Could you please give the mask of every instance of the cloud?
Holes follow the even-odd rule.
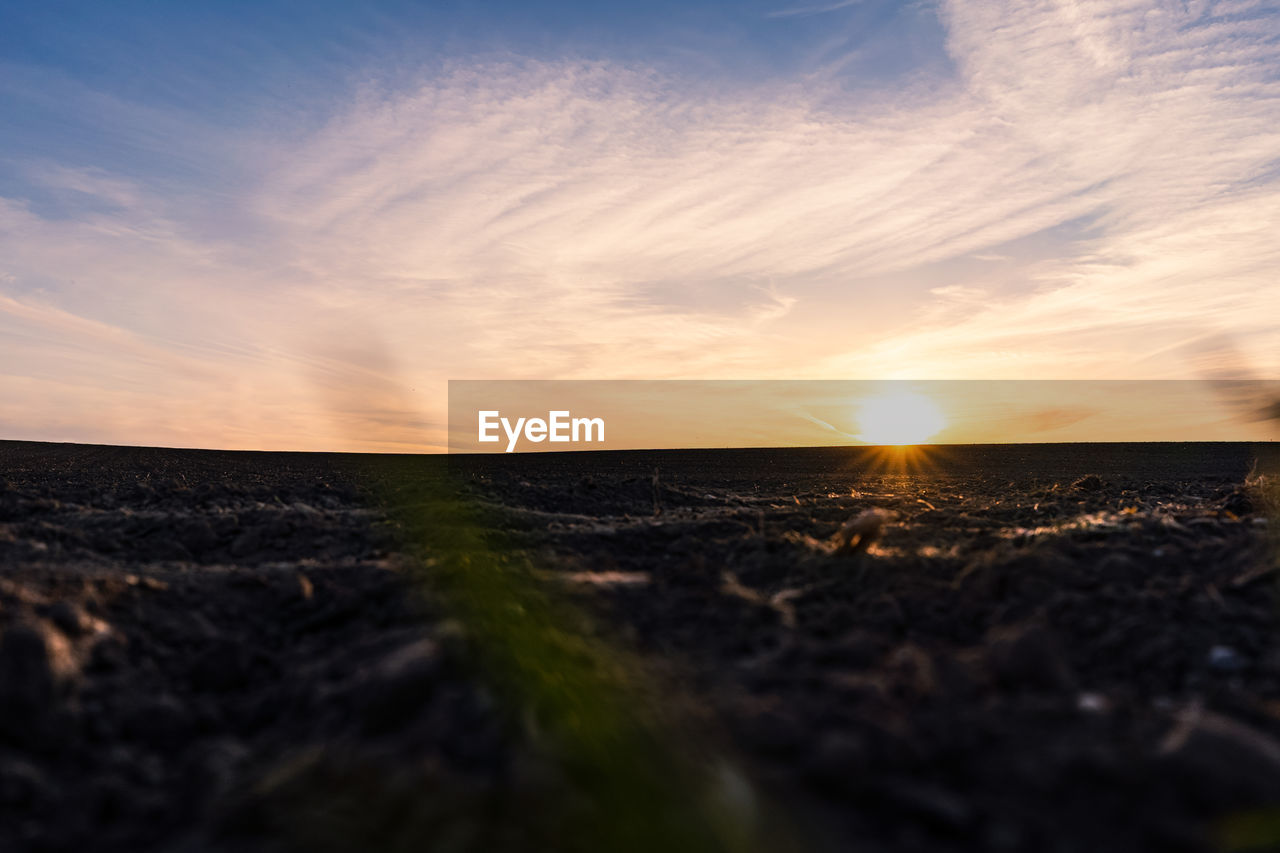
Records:
[[[1280,316],[1280,294],[1266,284],[1280,253],[1265,224],[1280,214],[1280,193],[1273,167],[1280,123],[1274,67],[1277,20],[1247,3],[1178,5],[1135,3],[948,4],[944,7],[952,54],[962,69],[967,93],[1041,155],[1036,161],[1047,174],[1089,176],[1095,185],[1086,193],[1097,205],[1092,236],[1023,271],[1031,287],[992,302],[977,314],[942,318],[826,363],[822,369],[940,376],[1184,376],[1193,372],[1177,346],[1216,330],[1229,330],[1263,372],[1280,370],[1280,343],[1271,317]]]
[[[375,268],[405,280],[437,281],[481,274],[572,277],[595,289],[652,280],[877,273],[1020,236],[1096,209],[1099,201],[1083,195],[1095,181],[1092,176],[1058,176],[1027,167],[1041,152],[977,109],[962,90],[913,103],[839,103],[834,92],[782,86],[734,94],[701,91],[642,72],[605,66],[528,63],[458,71],[408,94],[371,92],[317,136],[279,160],[262,196],[261,213],[277,224],[316,235],[358,235],[367,239],[329,241],[324,267]]]
[[[836,0],[838,1],[825,4],[786,8],[766,13],[767,18],[780,18],[800,16],[808,16],[836,11],[855,5],[861,4],[864,0]]]
[[[260,128],[247,137],[200,130],[197,151],[208,153],[185,186],[75,163],[33,163],[29,178],[49,191],[92,201],[57,217],[16,199],[0,200],[0,384],[24,400],[23,435],[38,433],[50,407],[74,407],[78,393],[104,407],[102,418],[74,433],[150,442],[190,436],[229,446],[440,447],[446,378],[1175,376],[1191,372],[1180,345],[1225,330],[1263,373],[1277,369],[1279,294],[1271,283],[1280,255],[1270,224],[1280,220],[1280,90],[1273,72],[1279,23],[1251,3],[1065,2],[942,4],[956,78],[916,79],[856,95],[810,77],[734,88],[607,62],[459,62],[407,85],[371,80],[321,122]],[[122,106],[132,138],[172,140],[190,125],[174,117]],[[367,346],[344,352],[328,345],[348,328],[376,342],[391,368],[368,374]],[[376,425],[359,420],[359,387],[372,382]],[[83,95],[115,130],[125,125],[109,99]],[[1031,255],[1009,245],[1039,238]],[[1072,223],[1072,237],[1045,237]]]
[[[988,291],[981,288],[957,284],[931,288],[930,293],[946,300],[961,303],[981,303],[989,301],[991,297]]]

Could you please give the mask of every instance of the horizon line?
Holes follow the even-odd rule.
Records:
[[[1246,439],[1224,440],[1146,440],[947,442],[894,445],[851,444],[799,445],[737,445],[682,447],[642,447],[624,448],[532,450],[508,453],[497,451],[480,452],[469,451],[418,452],[398,451],[304,450],[113,444],[90,442],[0,438],[0,444],[27,444],[137,450],[162,450],[213,453],[264,453],[314,455],[457,457],[506,457],[584,454],[639,453],[754,450],[792,451],[797,450],[895,450],[941,448],[1036,446],[1198,445],[1211,446],[1232,445],[1280,445],[1277,439],[1255,440]]]

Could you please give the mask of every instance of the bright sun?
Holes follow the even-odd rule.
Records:
[[[857,422],[861,432],[855,437],[872,445],[907,445],[925,442],[941,430],[946,424],[943,414],[930,399],[918,393],[907,391],[896,391],[861,399],[857,405]]]

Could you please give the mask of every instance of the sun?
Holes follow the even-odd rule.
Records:
[[[864,398],[857,403],[857,423],[860,431],[855,437],[871,445],[903,446],[926,442],[945,427],[946,420],[941,411],[931,399],[918,393],[904,390]]]

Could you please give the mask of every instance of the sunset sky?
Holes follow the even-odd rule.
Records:
[[[0,12],[0,438],[267,449],[442,450],[447,440],[447,379],[1129,379],[1280,376],[1280,17],[1273,4],[1244,2],[879,2],[433,2],[15,3]]]

